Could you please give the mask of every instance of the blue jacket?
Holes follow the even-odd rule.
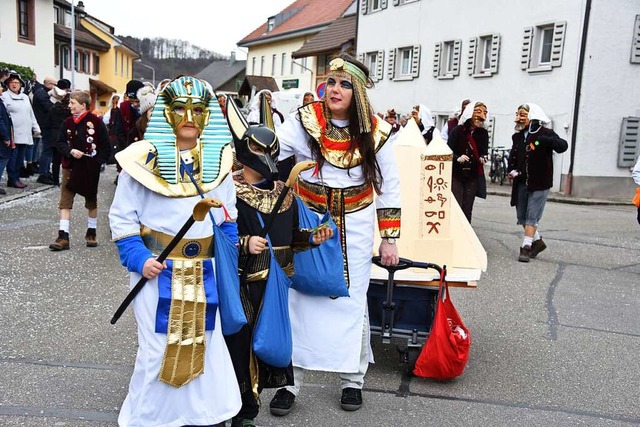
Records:
[[[0,143],[4,143],[6,141],[12,141],[12,132],[11,132],[13,125],[9,114],[3,102],[0,98]]]

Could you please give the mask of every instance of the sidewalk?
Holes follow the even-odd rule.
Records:
[[[549,192],[548,201],[570,204],[585,205],[632,205],[631,201],[594,199],[590,198],[578,198],[559,192]],[[491,183],[487,173],[487,193],[490,195],[496,195],[511,198],[511,183],[507,181],[502,186],[498,183]]]
[[[43,191],[60,188],[56,186],[42,184],[37,182],[38,175],[36,174],[28,178],[22,178],[19,180],[28,185],[25,189],[20,189],[7,187],[7,183],[6,179],[0,180],[0,187],[6,191],[7,195],[0,195],[0,204],[25,197]],[[4,175],[6,178],[6,171]]]

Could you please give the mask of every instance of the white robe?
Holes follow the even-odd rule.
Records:
[[[204,373],[182,387],[178,388],[159,381],[158,377],[167,341],[166,333],[155,333],[156,308],[158,301],[158,291],[157,278],[148,281],[132,303],[137,324],[139,345],[134,369],[127,396],[122,406],[118,421],[120,426],[135,427],[147,426],[177,427],[185,425],[212,425],[228,420],[237,414],[241,406],[240,393],[230,356],[221,331],[220,312],[216,314],[215,330],[206,332],[206,344]],[[122,170],[109,215],[113,239],[139,234],[140,223],[163,233],[175,235],[191,214],[200,197],[169,198],[150,191]],[[219,186],[204,196],[216,198],[223,202],[232,218],[236,218],[235,193],[231,175]],[[208,215],[203,222],[196,221],[185,237],[190,238],[204,238],[212,235],[212,224]],[[216,223],[224,221],[223,209],[212,209]],[[130,288],[134,286],[140,278],[139,274],[131,272]]]
[[[348,269],[350,281],[350,297],[333,299],[302,294],[292,289],[289,294],[289,301],[293,338],[293,365],[305,369],[346,373],[355,373],[359,371],[364,317],[367,306],[367,292],[369,284],[374,237],[377,222],[376,209],[400,207],[400,197],[399,178],[392,149],[393,135],[376,154],[383,178],[382,193],[373,204],[362,210],[345,215],[345,222]],[[295,154],[297,162],[311,160],[311,153],[308,143],[309,137],[296,116],[292,115],[277,130],[281,148],[280,155],[281,160]],[[344,188],[364,184],[362,168],[358,166],[347,170],[337,168],[325,162],[321,171],[324,185],[334,188]],[[320,183],[320,176],[313,176],[313,169],[301,172],[300,178],[313,183]],[[344,128],[349,122],[333,120],[333,124]],[[373,363],[373,355],[369,346],[369,360]],[[369,333],[369,324],[364,326]]]

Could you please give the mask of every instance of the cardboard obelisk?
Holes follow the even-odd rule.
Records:
[[[431,143],[427,147],[415,122],[410,120],[395,140],[393,148],[400,177],[401,193],[401,236],[397,241],[400,256],[414,261],[429,262],[448,267],[448,281],[463,286],[475,286],[480,277],[481,272],[486,270],[487,262],[486,253],[451,192],[452,178],[452,152],[440,135],[435,135]],[[410,269],[398,271],[395,276],[396,280],[415,282],[424,282],[432,285],[437,273],[431,270]],[[372,270],[372,278],[386,278],[386,271],[374,266]]]

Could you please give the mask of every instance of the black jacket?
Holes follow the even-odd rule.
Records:
[[[43,84],[37,82],[32,92],[33,96],[32,105],[35,117],[40,127],[43,128],[45,124],[48,113],[53,109],[54,105],[51,101],[46,88]]]
[[[12,127],[13,127],[11,119],[2,100],[0,98],[0,144],[4,144],[5,141],[12,141]]]
[[[553,161],[552,157],[553,151],[561,153],[567,150],[568,146],[567,141],[559,137],[553,130],[542,127],[535,133],[528,133],[528,129],[523,130],[512,135],[513,144],[509,158],[509,170],[515,170],[519,172],[519,176],[515,179],[513,188],[518,187],[514,184],[525,182],[527,186],[527,191],[539,191],[551,188],[553,184]],[[525,132],[528,134],[525,141]]]
[[[457,179],[461,180],[476,179],[481,173],[481,169],[479,165],[479,159],[474,158],[473,151],[467,137],[470,129],[470,119],[462,125],[458,125],[450,132],[447,143],[453,152],[453,176]],[[486,129],[478,127],[473,130],[471,134],[476,144],[479,156],[483,157],[488,155],[488,133]],[[472,161],[460,164],[456,159],[462,155],[467,155]]]

